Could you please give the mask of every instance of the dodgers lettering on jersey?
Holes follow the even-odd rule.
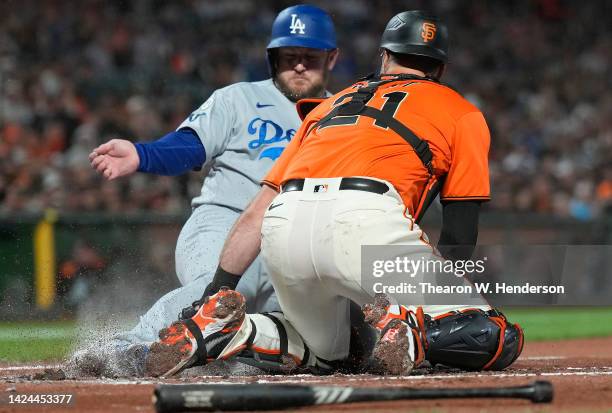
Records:
[[[289,142],[295,133],[296,129],[289,129],[285,130],[279,125],[273,121],[258,117],[251,120],[248,125],[248,133],[257,137],[249,142],[249,148],[256,149],[265,145],[270,146],[282,142]],[[286,144],[281,146],[266,147],[259,156],[259,159],[268,158],[275,160],[279,157]]]
[[[260,189],[260,182],[292,138],[301,123],[293,102],[286,98],[274,85],[271,79],[263,81],[237,83],[215,91],[204,104],[188,116],[178,129],[188,127],[196,132],[203,144],[206,152],[206,160],[203,167],[210,170],[203,183],[201,194],[193,199],[192,207],[207,204],[226,206],[241,211]]]

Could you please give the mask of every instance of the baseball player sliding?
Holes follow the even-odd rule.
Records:
[[[202,291],[212,280],[223,243],[230,229],[251,198],[258,192],[260,182],[294,136],[301,122],[294,103],[301,98],[325,96],[328,77],[336,62],[338,54],[332,20],[326,12],[314,6],[298,5],[282,10],[274,21],[267,51],[272,78],[258,82],[234,84],[216,91],[173,132],[154,142],[133,144],[128,140],[114,139],[94,149],[90,156],[91,166],[110,180],[131,174],[137,171],[165,175],[177,175],[196,168],[205,168],[209,170],[203,184],[201,194],[192,200],[192,213],[179,235],[176,248],[176,273],[183,286],[163,296],[141,319],[137,326],[129,332],[119,335],[118,342],[126,346],[137,343],[149,344],[157,340],[159,330],[176,319],[179,311],[201,297]],[[265,269],[259,259],[254,259],[235,288],[244,296],[250,311],[271,311],[279,308]],[[218,272],[212,285],[216,289],[229,282]]]
[[[479,204],[489,199],[488,154],[490,135],[482,113],[459,94],[439,82],[447,60],[448,29],[433,15],[419,11],[408,11],[391,18],[382,36],[381,75],[361,81],[322,102],[308,114],[296,135],[265,178],[262,187],[231,230],[223,248],[216,274],[225,280],[223,289],[216,278],[192,309],[193,315],[163,329],[146,362],[149,373],[170,375],[195,364],[233,356],[246,363],[290,372],[301,366],[321,372],[333,371],[334,364],[349,355],[349,329],[348,308],[350,300],[362,305],[367,321],[378,330],[378,339],[372,352],[370,367],[379,373],[404,375],[424,360],[467,369],[504,369],[522,353],[523,332],[481,298],[469,306],[428,305],[417,307],[394,304],[387,297],[365,290],[361,284],[361,246],[369,244],[429,248],[426,259],[441,260],[416,222],[438,189],[443,206],[443,224],[439,249],[447,259],[469,259],[477,239]],[[245,297],[235,289],[242,275],[261,251],[283,311],[269,314],[245,314]]]

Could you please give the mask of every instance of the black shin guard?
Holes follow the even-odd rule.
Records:
[[[427,343],[426,358],[432,365],[439,364],[469,370],[501,370],[513,363],[520,354],[523,346],[523,332],[518,324],[509,324],[504,316],[496,310],[486,312],[475,309],[471,309],[461,312],[454,312],[432,319],[427,317],[426,324],[426,331]]]

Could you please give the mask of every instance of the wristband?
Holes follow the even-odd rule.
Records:
[[[212,281],[206,289],[207,295],[211,295],[217,293],[221,287],[227,287],[232,290],[235,289],[241,277],[240,275],[233,274],[225,270],[220,266],[218,266]]]

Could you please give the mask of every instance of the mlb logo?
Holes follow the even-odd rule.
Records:
[[[322,184],[318,185],[315,185],[314,187],[314,191],[315,193],[322,192],[327,192],[328,190],[328,185],[326,184]]]

